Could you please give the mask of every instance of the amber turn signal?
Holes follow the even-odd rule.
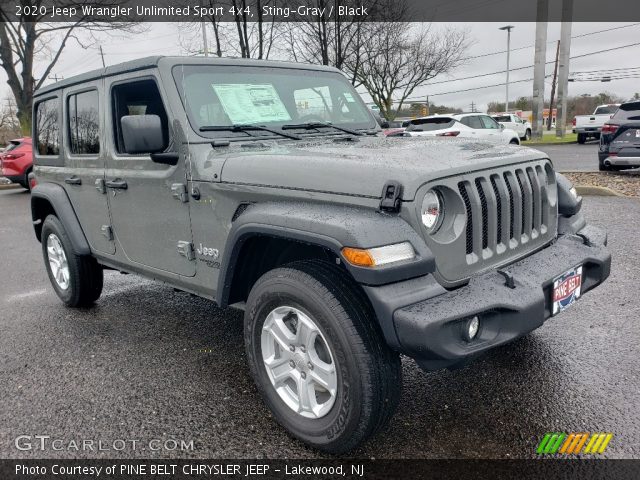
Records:
[[[344,257],[350,264],[358,266],[367,267],[371,267],[375,266],[375,262],[373,258],[370,253],[366,250],[356,248],[346,247],[342,249],[342,253]]]

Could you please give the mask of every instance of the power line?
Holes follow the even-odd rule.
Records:
[[[640,26],[640,23],[632,23],[634,24],[629,24],[618,27],[610,28],[574,36],[571,37],[572,39],[584,37],[597,34],[636,26]],[[486,57],[500,54],[507,53],[507,50],[503,50],[474,56],[465,57],[461,60],[467,60]],[[526,46],[514,48],[511,49],[512,52],[527,49],[536,46],[532,44]],[[556,42],[556,40],[547,42],[548,44],[552,44]]]
[[[500,71],[492,72],[470,76],[451,79],[434,82],[426,83],[420,86],[429,86],[452,82],[472,79],[495,75],[507,73],[505,69]],[[636,43],[600,50],[570,57],[570,59],[576,59],[607,52],[640,45],[640,41]],[[511,68],[510,71],[517,71],[535,67],[533,64],[527,66],[515,68]],[[549,61],[544,63],[547,65],[552,64],[556,61]]]

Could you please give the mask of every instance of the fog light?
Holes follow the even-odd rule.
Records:
[[[464,325],[464,332],[465,340],[469,342],[473,340],[476,336],[479,330],[479,320],[478,316],[474,316],[466,321]]]

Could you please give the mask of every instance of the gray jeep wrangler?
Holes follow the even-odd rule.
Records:
[[[276,62],[223,59],[154,57],[112,66],[64,80],[36,91],[34,103],[35,187],[32,194],[32,218],[52,287],[68,307],[88,306],[100,298],[105,268],[139,274],[216,301],[217,306],[243,308],[247,358],[256,385],[275,417],[296,438],[327,452],[344,452],[356,446],[387,424],[398,403],[401,389],[401,353],[412,358],[425,370],[459,366],[488,350],[529,333],[603,281],[610,271],[605,232],[584,223],[580,198],[543,153],[527,148],[453,139],[383,138],[370,111],[344,76],[334,68]]]

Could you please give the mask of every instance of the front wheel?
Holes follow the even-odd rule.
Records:
[[[297,438],[318,449],[333,453],[342,453],[354,448],[387,424],[399,401],[401,386],[401,366],[399,356],[386,345],[379,330],[375,316],[364,295],[345,272],[326,262],[314,260],[294,263],[268,272],[259,279],[250,292],[245,311],[245,343],[250,369],[259,391],[278,422]]]
[[[531,130],[529,129],[527,129],[523,138],[524,141],[529,141],[531,138]]]
[[[89,306],[99,298],[103,287],[103,270],[93,257],[77,255],[73,250],[72,245],[60,220],[55,215],[49,215],[45,220],[42,228],[41,237],[42,248],[45,264],[50,281],[57,295],[67,306],[74,307]]]

